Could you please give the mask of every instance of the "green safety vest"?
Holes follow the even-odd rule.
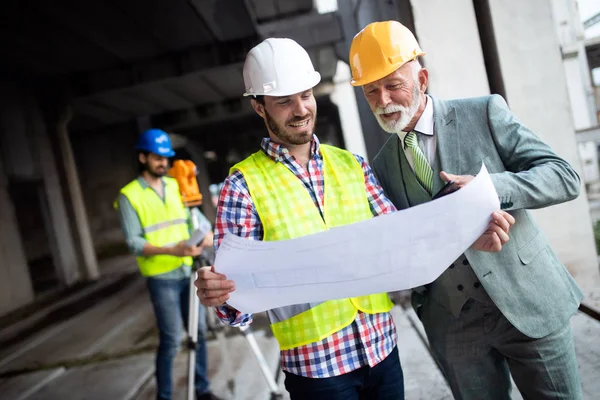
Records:
[[[176,180],[168,177],[164,177],[165,184],[164,203],[151,187],[143,188],[136,178],[119,191],[126,196],[137,213],[143,229],[143,234],[148,243],[157,247],[171,247],[190,237],[186,213]],[[142,275],[149,277],[169,272],[178,268],[185,264],[191,266],[193,261],[191,257],[178,257],[167,255],[155,255],[153,256],[138,256],[137,261]]]
[[[361,165],[350,152],[331,146],[321,145],[320,149],[323,157],[324,191],[324,218],[320,213],[302,182],[285,166],[267,156],[263,151],[259,151],[234,166],[229,173],[239,170],[243,175],[264,230],[264,241],[286,240],[369,219],[373,217],[367,197],[364,175]],[[359,311],[371,314],[387,312],[394,306],[386,293],[371,295],[284,307],[268,311],[272,330],[279,343],[282,350],[298,347],[321,340],[351,324]]]

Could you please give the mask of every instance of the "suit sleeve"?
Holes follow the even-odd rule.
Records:
[[[502,203],[502,208],[508,210],[541,208],[575,199],[579,195],[580,187],[580,178],[570,164],[555,154],[548,145],[543,142],[529,129],[521,124],[510,110],[501,96],[495,95],[490,97],[487,109],[489,127],[499,155],[506,169],[505,172],[491,174],[491,178]]]

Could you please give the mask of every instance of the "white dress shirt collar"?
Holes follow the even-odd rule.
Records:
[[[426,106],[415,126],[414,131],[430,136],[434,136],[434,127],[433,110],[433,106],[431,98],[426,94]],[[408,132],[402,131],[398,133],[398,135],[404,144],[404,138]]]
[[[431,136],[434,135],[434,127],[433,110],[433,106],[431,98],[426,94],[426,106],[415,127],[414,130],[420,133]]]

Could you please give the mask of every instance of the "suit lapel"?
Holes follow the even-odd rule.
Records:
[[[461,153],[459,131],[459,122],[457,118],[455,107],[448,107],[446,102],[432,97],[434,109],[434,129],[437,140],[437,153],[439,162],[434,181],[434,187],[433,192],[436,193],[443,187],[444,183],[439,176],[439,172],[442,171],[453,174],[460,174],[460,157]]]

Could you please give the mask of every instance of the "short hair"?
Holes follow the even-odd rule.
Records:
[[[139,156],[140,154],[144,154],[147,158],[150,153],[150,152],[143,150],[138,150],[137,152],[137,156],[138,156],[136,160],[137,164],[138,172],[140,174],[146,169],[146,165],[140,162],[139,160]]]
[[[412,70],[414,79],[418,80],[418,74],[422,67],[417,57],[410,62],[411,70]]]
[[[265,104],[264,95],[256,95],[252,97],[255,100],[260,104],[264,105]]]

